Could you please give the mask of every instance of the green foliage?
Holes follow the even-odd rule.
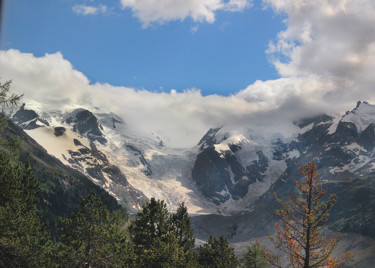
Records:
[[[9,97],[9,93],[12,81],[10,80],[9,80],[4,83],[1,83],[0,81],[0,105],[7,107],[16,106],[21,98],[23,96],[12,93]]]
[[[220,235],[219,239],[212,236],[210,236],[207,244],[202,245],[198,249],[198,262],[201,267],[227,268],[233,267],[233,268],[237,267],[238,261],[234,253],[234,248],[230,247],[228,242],[226,238]]]
[[[182,203],[176,214],[169,215],[164,201],[155,200],[153,197],[149,203],[145,204],[130,226],[129,229],[135,252],[137,256],[137,266],[142,267],[194,267],[195,261],[194,250],[194,239],[190,219],[188,216],[186,207]]]
[[[0,195],[0,265],[4,267],[26,267],[46,265],[49,263],[52,252],[52,247],[49,234],[44,231],[36,212],[36,206],[38,187],[38,182],[34,175],[30,166],[26,167],[22,165],[15,160],[0,152],[0,186],[1,190]]]
[[[331,180],[325,184],[328,193],[329,192],[339,193],[339,197],[330,214],[328,224],[331,229],[341,232],[352,232],[359,233],[365,236],[375,238],[375,230],[374,226],[375,218],[375,178],[374,174],[370,174],[359,177],[349,176],[344,179],[346,180],[337,181]]]
[[[59,217],[66,217],[72,214],[78,208],[81,198],[87,196],[93,189],[100,196],[107,208],[111,211],[122,208],[115,199],[99,186],[95,184],[88,178],[78,171],[64,165],[57,159],[51,156],[38,144],[32,139],[19,127],[9,120],[7,127],[2,131],[0,131],[0,144],[2,139],[8,142],[14,140],[18,137],[23,142],[19,149],[19,153],[17,156],[20,162],[27,163],[29,162],[33,170],[34,174],[38,179],[40,185],[38,197],[40,201],[37,204],[37,210],[41,217],[42,222],[46,222],[50,231],[55,239],[60,235],[57,228],[57,224]],[[0,145],[0,151],[4,151],[4,147]]]
[[[268,262],[264,256],[264,255],[260,246],[258,243],[253,243],[253,244],[243,251],[242,256],[240,260],[241,267],[256,268],[262,268],[267,267],[268,263]]]
[[[175,232],[179,244],[182,248],[185,254],[191,254],[194,250],[195,243],[194,232],[191,226],[191,220],[188,214],[187,209],[187,208],[184,203],[181,203],[176,212],[176,213],[171,215],[171,221],[172,227]]]
[[[136,267],[146,267],[150,268],[167,267],[186,267],[184,264],[184,254],[182,248],[180,247],[176,238],[172,233],[168,240],[157,238],[154,239],[148,248],[141,251],[138,248],[137,253],[137,258]]]
[[[197,267],[196,259],[196,255],[194,251],[195,245],[194,231],[191,225],[191,219],[188,214],[187,209],[184,203],[181,203],[178,208],[176,212],[170,216],[170,219],[173,231],[176,236],[178,244],[182,249],[183,253],[183,259],[184,267]]]
[[[2,106],[2,108],[6,107],[10,107],[18,105],[19,102],[22,97],[22,95],[10,94],[10,87],[12,82],[13,81],[9,80],[4,83],[0,83],[0,106]],[[20,140],[17,136],[14,140],[8,141],[1,139],[0,140],[0,145],[4,148],[2,149],[6,149],[8,153],[13,153],[18,152],[18,149],[21,144]],[[7,126],[7,123],[8,117],[3,114],[0,114],[0,130],[5,129],[3,128]]]
[[[119,211],[111,215],[98,195],[94,191],[88,195],[86,199],[82,199],[80,207],[68,218],[61,218],[61,226],[63,233],[58,244],[59,258],[59,262],[63,267],[67,266],[80,267],[122,267],[127,265],[132,262],[130,250],[126,240],[125,229],[125,218]]]
[[[129,228],[131,234],[132,240],[135,246],[135,251],[140,252],[151,249],[151,247],[158,243],[163,242],[168,242],[170,238],[171,227],[169,223],[169,218],[168,211],[164,202],[164,201],[155,200],[155,198],[152,198],[149,203],[145,204],[140,212],[138,212],[136,219],[132,223]]]

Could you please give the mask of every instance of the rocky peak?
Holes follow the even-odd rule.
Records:
[[[364,102],[358,101],[356,107],[351,111],[346,113],[341,120],[343,122],[349,122],[353,123],[356,127],[358,132],[360,133],[366,129],[371,123],[375,123],[375,105],[372,105],[365,101]]]
[[[35,129],[42,126],[46,125],[49,126],[49,123],[45,120],[40,118],[38,114],[33,110],[25,109],[25,103],[23,103],[23,104],[17,112],[13,115],[12,120],[14,122],[20,126],[24,129],[29,130]]]
[[[88,139],[92,141],[97,141],[102,144],[106,144],[107,141],[102,132],[103,128],[96,117],[93,113],[89,111],[84,109],[75,110],[70,117],[67,118],[66,121],[67,124],[73,125],[73,131],[74,131],[82,135],[87,136]]]
[[[303,128],[313,123],[314,125],[315,126],[321,123],[327,123],[333,120],[333,117],[325,114],[320,114],[322,115],[319,115],[303,119],[294,122],[294,124],[300,128]]]
[[[208,131],[202,138],[199,142],[198,145],[200,145],[200,149],[203,150],[204,148],[212,146],[217,143],[215,136],[221,128],[221,127],[219,128],[210,128]]]

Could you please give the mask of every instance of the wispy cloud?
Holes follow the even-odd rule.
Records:
[[[193,34],[197,32],[199,28],[199,26],[197,25],[195,25],[191,27],[191,33]]]
[[[103,14],[107,13],[107,8],[105,5],[101,5],[96,7],[95,6],[79,5],[74,5],[72,9],[76,14],[85,15],[83,16],[90,15]]]

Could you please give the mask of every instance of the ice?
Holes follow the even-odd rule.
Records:
[[[358,131],[361,132],[367,128],[369,124],[374,123],[375,123],[375,105],[372,105],[364,102],[359,104],[356,109],[353,110],[349,113],[345,115],[342,119],[343,122],[350,122],[354,123],[357,127]]]

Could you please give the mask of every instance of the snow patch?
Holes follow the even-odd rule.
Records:
[[[35,140],[43,147],[46,149],[49,154],[54,156],[58,159],[65,164],[70,165],[66,159],[70,157],[68,150],[76,151],[78,147],[74,143],[73,139],[77,139],[83,144],[88,144],[87,139],[81,136],[70,130],[67,130],[62,136],[56,137],[54,134],[54,128],[45,126],[31,130],[25,130],[25,132]]]
[[[375,105],[372,105],[364,102],[357,106],[358,107],[347,114],[342,118],[342,122],[350,122],[354,123],[357,127],[358,131],[361,132],[367,128],[369,124],[374,123],[375,123]]]

